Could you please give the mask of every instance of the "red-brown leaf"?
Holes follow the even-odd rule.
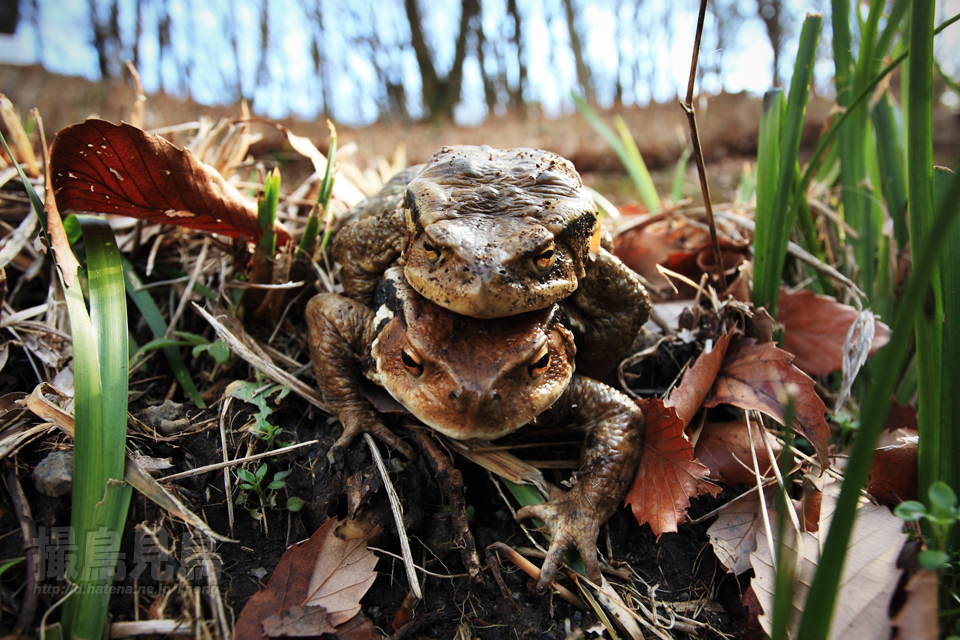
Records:
[[[684,520],[690,497],[708,492],[714,495],[720,492],[720,487],[704,479],[708,469],[694,459],[692,445],[684,434],[684,422],[678,418],[674,409],[665,407],[659,399],[646,399],[638,402],[646,419],[645,447],[639,468],[625,499],[640,524],[647,522],[658,537],[665,532],[676,532],[678,524]]]
[[[771,463],[759,429],[765,428],[758,424],[752,424],[749,432],[745,420],[719,423],[712,422],[706,424],[697,440],[695,451],[696,458],[709,469],[711,478],[727,485],[756,483],[753,465],[749,433],[752,433],[760,473],[765,477],[771,468]],[[781,447],[774,440],[772,447],[776,454]]]
[[[876,497],[892,502],[918,499],[918,445],[916,431],[910,432],[900,431],[902,435],[907,436],[905,440],[876,449],[867,482],[867,490]]]
[[[728,333],[720,337],[710,352],[705,351],[701,353],[692,367],[684,374],[682,382],[670,395],[664,405],[668,407],[674,407],[679,418],[687,425],[699,409],[712,386],[724,359],[732,333]]]
[[[376,575],[373,569],[377,559],[366,547],[366,537],[354,540],[341,540],[335,533],[342,522],[332,518],[316,531],[306,543],[289,548],[284,554],[269,581],[267,588],[258,592],[246,603],[237,622],[234,636],[236,640],[260,640],[265,637],[263,625],[270,619],[271,629],[285,629],[284,625],[302,623],[305,618],[318,629],[332,628],[349,620],[359,611],[359,600],[372,583]],[[350,602],[344,603],[332,598],[318,598],[318,584],[336,584],[341,592],[350,591]],[[326,609],[322,615],[318,609]]]
[[[53,190],[60,210],[124,215],[159,223],[167,223],[254,241],[261,235],[257,225],[257,212],[255,204],[248,201],[214,169],[197,159],[191,151],[179,148],[168,141],[127,124],[115,125],[105,121],[92,119],[60,130],[52,146],[50,161]],[[281,246],[289,240],[289,235],[281,226],[276,225],[277,243]]]
[[[814,381],[790,363],[794,356],[777,348],[773,342],[757,344],[753,338],[743,338],[731,344],[720,372],[709,395],[704,402],[704,406],[714,407],[720,404],[729,404],[747,410],[757,410],[784,424],[785,419],[781,399],[788,387],[794,397],[794,413],[797,431],[815,447],[821,464],[825,469],[828,463],[828,444],[830,432],[825,419],[826,407],[815,391]]]
[[[842,369],[843,347],[848,331],[858,315],[857,310],[830,297],[815,294],[807,289],[793,294],[781,288],[778,303],[778,319],[784,324],[784,349],[795,356],[794,365],[811,376],[825,375]],[[871,355],[889,340],[890,328],[877,320],[874,337],[869,351]]]

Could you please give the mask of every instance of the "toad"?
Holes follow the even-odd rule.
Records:
[[[356,207],[357,219],[339,232],[333,244],[333,258],[341,264],[340,276],[346,295],[370,307],[378,278],[393,264],[402,265],[408,283],[425,298],[460,315],[484,319],[504,317],[545,308],[564,299],[578,346],[579,372],[602,379],[630,347],[650,313],[650,299],[633,272],[600,245],[600,227],[597,208],[572,163],[553,153],[523,148],[500,151],[486,146],[454,146],[441,148],[425,166],[410,169],[391,180],[381,193]]]
[[[581,554],[591,580],[599,580],[596,541],[600,525],[614,513],[627,489],[641,454],[644,422],[642,413],[630,399],[607,385],[573,372],[576,347],[572,333],[564,326],[564,310],[557,304],[504,319],[478,319],[455,314],[421,297],[404,280],[401,268],[389,268],[379,289],[377,311],[337,294],[318,294],[307,305],[311,357],[323,397],[344,425],[344,432],[331,450],[348,445],[359,433],[368,432],[410,456],[410,447],[386,428],[375,408],[360,392],[361,375],[383,387],[414,416],[437,431],[455,439],[496,439],[530,423],[545,428],[566,426],[584,430],[587,439],[570,491],[557,490],[548,502],[520,509],[519,519],[539,518],[552,538],[538,587],[543,591],[552,582],[565,550],[576,548]]]

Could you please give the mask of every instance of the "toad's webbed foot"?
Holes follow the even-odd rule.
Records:
[[[605,519],[590,502],[585,500],[574,492],[568,492],[561,497],[545,503],[524,507],[518,512],[517,517],[522,520],[538,518],[544,522],[544,530],[551,535],[550,545],[541,570],[541,576],[537,586],[540,592],[545,592],[553,581],[562,561],[563,554],[568,550],[575,549],[579,552],[587,570],[587,577],[592,581],[599,584],[601,578],[596,545],[601,522]]]
[[[333,463],[340,453],[354,443],[356,439],[364,433],[368,433],[381,442],[395,450],[408,459],[415,459],[415,454],[412,447],[385,426],[375,411],[370,411],[368,415],[357,416],[355,420],[341,415],[341,421],[345,430],[331,447],[327,454],[328,461]]]

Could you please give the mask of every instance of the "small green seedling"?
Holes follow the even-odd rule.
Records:
[[[289,388],[270,383],[258,382],[235,381],[227,387],[225,394],[230,397],[245,401],[256,406],[258,410],[255,416],[255,429],[261,439],[266,440],[268,448],[275,448],[277,438],[282,431],[282,427],[269,423],[268,418],[283,399],[289,392]],[[273,395],[277,395],[271,403],[268,398]]]
[[[230,348],[222,341],[218,339],[213,342],[208,342],[194,346],[191,354],[196,357],[205,352],[209,354],[215,361],[219,365],[223,365],[227,363],[230,357]]]
[[[285,479],[293,470],[282,471],[275,473],[272,480],[264,488],[263,483],[267,473],[267,466],[264,462],[254,472],[241,468],[237,470],[241,492],[236,501],[239,506],[246,503],[251,493],[258,497],[260,504],[254,511],[260,512],[267,507],[276,507],[276,492],[286,487]],[[285,509],[294,512],[300,511],[305,503],[303,499],[293,496],[288,498]]]
[[[957,506],[957,495],[945,482],[937,481],[930,486],[928,493],[931,509],[927,509],[926,505],[917,501],[904,501],[894,509],[894,514],[905,521],[916,521],[924,519],[929,523],[932,535],[933,548],[918,553],[918,561],[923,568],[929,570],[940,570],[946,567],[950,558],[946,550],[948,535],[951,528],[960,518]]]

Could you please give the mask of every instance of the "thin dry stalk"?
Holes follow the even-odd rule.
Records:
[[[703,156],[693,104],[693,94],[697,69],[698,58],[707,4],[707,0],[701,0],[686,98],[685,102],[681,102],[681,107],[687,117],[693,146],[704,203],[706,209],[712,244],[715,256],[721,291],[726,291],[727,285],[719,242],[714,219],[709,188],[707,181]]]
[[[423,596],[416,574],[416,567],[413,560],[408,537],[403,522],[402,509],[397,495],[378,449],[370,434],[364,432],[364,438],[370,449],[388,496],[391,508],[397,528],[405,567],[411,591],[416,599],[422,600]]]

